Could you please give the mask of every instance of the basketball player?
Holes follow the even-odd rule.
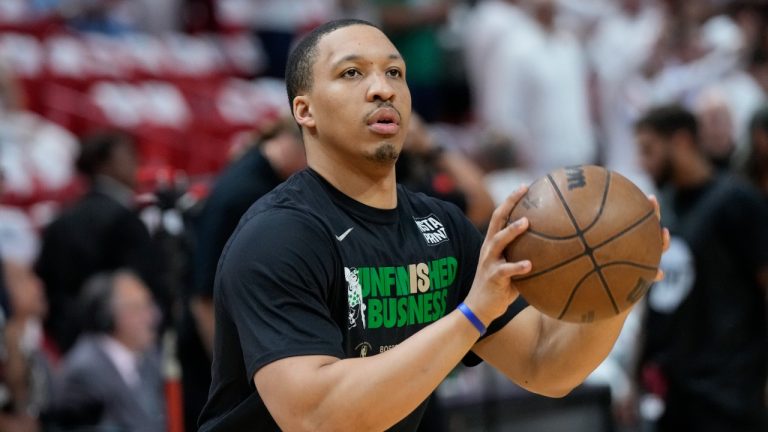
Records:
[[[768,287],[768,208],[755,188],[742,181],[718,172],[699,141],[698,123],[692,113],[678,106],[665,106],[649,110],[636,125],[636,138],[644,167],[662,189],[663,219],[672,233],[671,247],[660,265],[668,277],[649,291],[643,366],[647,389],[655,388],[667,405],[659,424],[658,431],[768,431],[766,420],[765,388],[768,371],[768,347],[766,343],[766,294]]]
[[[485,240],[456,207],[406,190],[395,183],[395,164],[407,132],[411,112],[404,60],[381,30],[364,21],[344,20],[323,24],[303,39],[289,57],[286,79],[293,115],[302,129],[309,168],[296,174],[249,209],[224,250],[218,269],[214,294],[216,323],[211,393],[200,418],[201,431],[324,431],[416,430],[428,397],[459,361],[472,365],[484,359],[529,391],[556,397],[565,395],[576,386],[607,356],[627,314],[593,324],[577,325],[555,321],[524,305],[509,278],[530,271],[530,261],[506,262],[502,256],[504,247],[529,227],[526,219],[507,222],[506,216],[527,190],[522,186],[494,212]]]

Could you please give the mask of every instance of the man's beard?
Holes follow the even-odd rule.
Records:
[[[667,184],[673,178],[674,169],[672,161],[670,157],[666,157],[664,161],[662,168],[657,176],[653,179],[657,188],[661,188]]]
[[[398,160],[399,154],[395,146],[389,143],[385,143],[377,148],[372,155],[368,155],[368,159],[374,162],[385,164],[393,164]]]

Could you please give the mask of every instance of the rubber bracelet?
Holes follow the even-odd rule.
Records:
[[[458,308],[464,315],[480,333],[482,336],[486,332],[486,328],[484,324],[480,320],[471,310],[466,304],[462,302],[458,306]]]

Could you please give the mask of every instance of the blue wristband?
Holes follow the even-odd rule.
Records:
[[[464,315],[480,333],[482,336],[486,332],[486,328],[484,324],[480,320],[471,310],[466,304],[462,302],[458,306],[458,308]]]

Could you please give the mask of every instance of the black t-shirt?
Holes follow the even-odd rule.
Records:
[[[768,208],[755,189],[733,178],[720,176],[699,187],[662,194],[662,220],[672,234],[672,246],[662,259],[665,280],[656,284],[649,293],[646,338],[645,361],[659,365],[669,383],[668,404],[670,411],[679,403],[694,404],[701,408],[698,416],[723,416],[745,422],[741,430],[765,430],[752,428],[751,424],[760,425],[765,414],[764,393],[768,364],[765,295],[757,280],[757,272],[768,265]]]
[[[374,209],[343,195],[310,168],[295,175],[250,208],[224,250],[217,274],[214,295],[216,310],[216,333],[211,394],[200,419],[201,431],[279,430],[253,386],[253,376],[261,367],[285,357],[305,355],[326,355],[343,358],[375,355],[391,348],[454,309],[464,299],[472,284],[483,238],[455,206],[397,186],[398,206],[391,210]],[[415,431],[426,404],[420,407],[390,430]],[[511,320],[526,304],[520,300],[490,326],[489,335]],[[465,360],[469,365],[480,360],[470,353]]]

